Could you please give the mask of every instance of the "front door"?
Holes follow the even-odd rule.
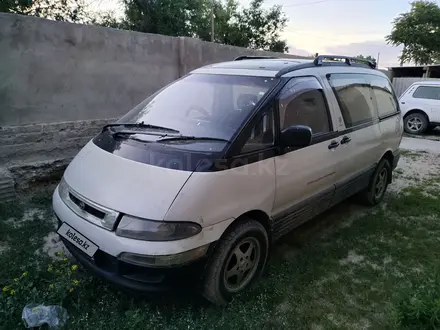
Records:
[[[281,131],[289,126],[298,125],[305,125],[311,127],[313,135],[312,144],[307,147],[295,150],[286,150],[284,154],[275,157],[276,179],[276,191],[272,215],[274,219],[274,236],[278,237],[330,207],[335,188],[335,180],[338,176],[338,168],[340,148],[336,138],[337,134],[333,129],[333,125],[321,83],[314,77],[297,77],[290,80],[282,90],[278,99],[279,117],[279,126]]]

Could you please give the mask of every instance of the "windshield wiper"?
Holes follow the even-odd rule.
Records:
[[[197,140],[216,141],[225,142],[229,143],[230,141],[225,139],[212,137],[206,137],[190,136],[186,136],[180,135],[182,136],[167,137],[159,139],[156,141],[159,142],[178,141],[183,140],[183,141],[188,140]]]
[[[134,128],[149,129],[160,130],[169,132],[174,133],[180,133],[179,131],[171,128],[154,125],[148,124],[144,124],[144,122],[140,122],[142,123],[120,123],[108,124],[103,127],[102,131],[103,131],[111,127],[121,127]],[[139,133],[134,130],[133,131],[123,132],[120,133],[130,134],[134,134]]]

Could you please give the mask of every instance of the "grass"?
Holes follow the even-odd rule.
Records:
[[[401,155],[405,157],[407,157],[414,161],[423,156],[423,154],[425,154],[428,152],[424,151],[419,151],[415,152],[410,150],[402,149],[401,150]]]
[[[11,285],[15,277],[19,276],[14,294],[0,292],[0,329],[22,329],[21,310],[27,303],[62,304],[69,313],[68,329],[249,329],[358,329],[362,328],[383,329],[399,329],[398,311],[406,297],[423,283],[431,281],[438,272],[438,257],[440,253],[440,204],[434,196],[426,195],[424,190],[439,193],[438,178],[431,178],[429,182],[418,183],[397,196],[389,196],[383,205],[372,209],[361,209],[351,214],[346,210],[352,207],[352,203],[346,202],[311,222],[277,244],[268,265],[266,273],[256,286],[233,301],[227,308],[221,309],[206,304],[197,294],[181,296],[177,294],[143,297],[133,297],[112,288],[98,279],[90,277],[81,268],[72,272],[70,261],[54,261],[40,253],[36,258],[35,252],[43,243],[43,237],[53,230],[50,207],[50,198],[42,196],[11,206],[0,206],[0,242],[9,249],[0,255],[0,287]],[[46,220],[41,220],[41,215],[18,226],[13,225],[14,221],[3,221],[10,218],[21,219],[29,208],[40,209]],[[79,285],[73,286],[72,281],[78,281]],[[27,277],[22,277],[23,272],[28,272]],[[55,288],[49,290],[51,283]]]

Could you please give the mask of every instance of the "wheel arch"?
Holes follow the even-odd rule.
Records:
[[[272,240],[271,234],[272,230],[271,223],[271,219],[267,213],[261,210],[255,209],[246,212],[242,214],[233,221],[226,229],[222,235],[222,236],[226,234],[230,229],[232,227],[236,225],[240,222],[247,218],[249,219],[250,218],[257,221],[265,228],[269,238],[269,242],[273,241]]]
[[[387,150],[381,158],[380,160],[381,162],[384,158],[385,159],[389,162],[391,168],[393,166],[394,158],[395,157],[392,151],[391,150]],[[390,174],[388,178],[388,183],[391,183],[392,181],[392,173]]]
[[[426,111],[419,109],[412,109],[408,111],[407,111],[403,117],[403,119],[404,119],[410,115],[410,114],[417,113],[423,114],[427,119],[429,124],[430,120],[430,118],[428,114],[427,115]]]

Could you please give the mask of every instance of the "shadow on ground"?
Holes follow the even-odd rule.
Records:
[[[325,237],[341,227],[348,227],[356,218],[361,216],[370,209],[358,203],[357,198],[353,197],[339,204],[327,211],[290,232],[277,241],[273,245],[266,268],[280,264],[286,261],[290,262],[294,261],[303,248],[306,248],[310,241],[315,240],[319,243],[320,238]],[[192,308],[207,307],[213,307],[200,295],[195,293],[196,288],[185,288],[180,292],[168,292],[164,293],[138,296],[135,299],[139,302],[146,301],[157,308],[164,307],[172,301],[174,306],[177,310],[184,310],[191,306]],[[269,279],[271,275],[266,271],[259,280],[256,286]],[[117,289],[110,289],[116,293]]]
[[[404,136],[414,138],[425,139],[427,140],[440,141],[440,127],[438,127],[434,129],[426,132],[425,134],[419,135],[404,133]]]

